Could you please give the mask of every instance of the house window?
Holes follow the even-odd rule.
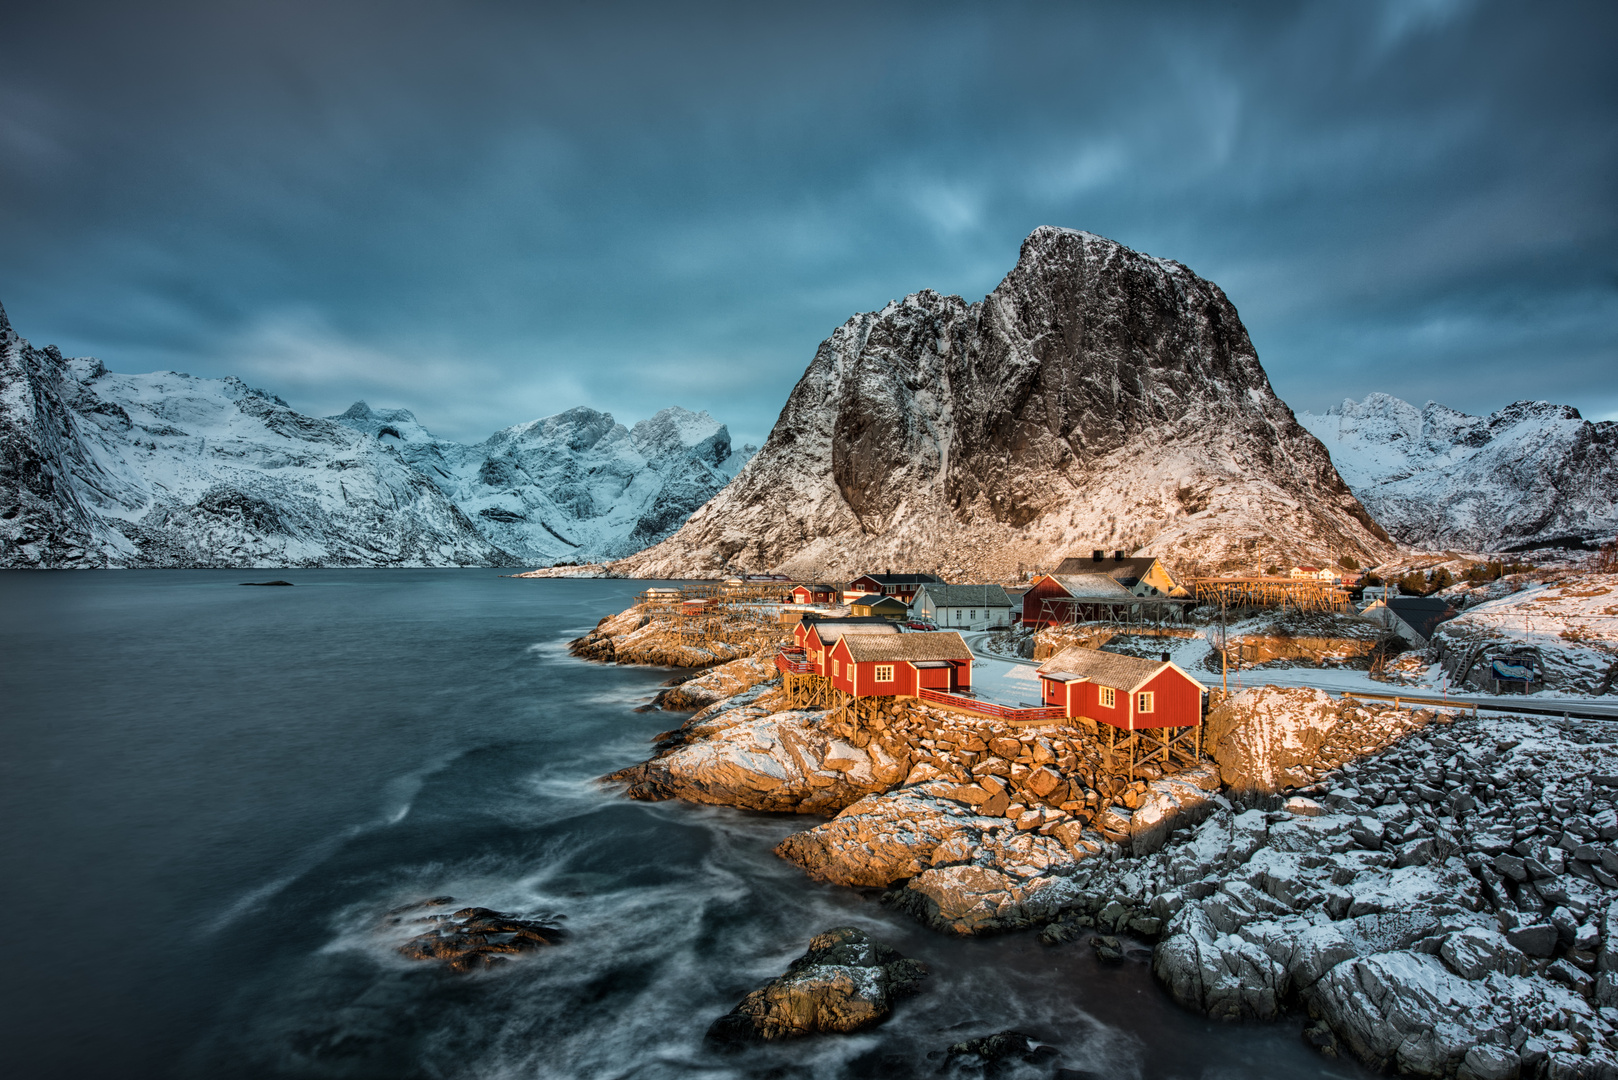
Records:
[[[1139,713],[1149,713],[1153,712],[1154,706],[1154,694],[1151,692],[1140,692],[1137,696],[1137,704],[1136,711]]]
[[[834,677],[840,677],[840,660],[835,658],[833,660],[833,673]]]
[[[1115,707],[1115,692],[1114,688],[1108,687],[1100,687],[1099,690],[1100,695],[1099,700],[1101,706],[1107,708],[1111,708]]]
[[[890,682],[894,681],[894,665],[877,665],[875,668],[875,681],[880,682]]]
[[[977,613],[975,609],[971,609],[969,615],[969,621],[976,621],[977,617]]]

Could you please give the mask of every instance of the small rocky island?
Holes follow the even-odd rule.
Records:
[[[1252,687],[1217,703],[1205,721],[1201,764],[1126,773],[1087,720],[1023,726],[897,697],[863,710],[795,707],[773,664],[774,648],[755,639],[688,645],[654,614],[631,608],[573,644],[580,656],[667,664],[676,656],[714,666],[663,694],[665,708],[698,710],[659,739],[652,758],[606,777],[633,798],[689,801],[830,818],[784,840],[775,851],[818,880],[883,889],[883,901],[944,934],[1037,931],[1047,945],[1087,938],[1103,958],[1149,947],[1155,976],[1179,1004],[1217,1019],[1260,1021],[1307,1013],[1306,1038],[1323,1052],[1416,1077],[1618,1077],[1618,747],[1604,730],[1557,718],[1503,719],[1337,700],[1317,690]],[[733,1033],[768,1011],[766,987],[716,1027]]]

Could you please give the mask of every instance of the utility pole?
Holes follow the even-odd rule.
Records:
[[[1221,659],[1222,701],[1228,700],[1228,679],[1227,675],[1228,663],[1228,633],[1226,625],[1226,598],[1222,589],[1220,599],[1221,621],[1221,633],[1220,637]]]

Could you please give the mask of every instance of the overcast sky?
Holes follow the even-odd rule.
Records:
[[[582,403],[631,423],[671,403],[712,412],[741,440],[760,442],[820,341],[850,315],[926,287],[979,299],[1013,266],[1021,239],[1040,223],[1087,229],[1186,265],[1221,285],[1239,309],[1279,394],[1300,411],[1378,390],[1482,413],[1527,396],[1576,405],[1592,419],[1618,415],[1618,5],[1407,0],[1305,4],[831,4],[207,3],[8,4],[0,15],[0,300],[25,338],[100,357],[114,370],[236,374],[320,415],[356,401],[411,408],[437,434],[466,439]]]

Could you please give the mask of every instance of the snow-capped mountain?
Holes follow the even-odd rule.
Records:
[[[53,346],[38,350],[19,337],[0,308],[0,567],[124,566],[501,565],[623,555],[665,535],[732,476],[745,456],[731,452],[727,431],[704,414],[669,409],[627,431],[606,415],[580,409],[503,431],[476,447],[436,440],[404,410],[377,412],[358,405],[338,419],[311,418],[235,378],[206,379],[170,372],[116,375],[94,359],[64,359]]]
[[[1421,409],[1388,394],[1372,393],[1362,402],[1347,400],[1322,414],[1301,413],[1298,420],[1325,444],[1345,481],[1378,521],[1400,541],[1426,548],[1492,551],[1609,537],[1618,532],[1618,423],[1585,421],[1574,407],[1522,400],[1486,417],[1472,416],[1430,401]]]
[[[849,320],[822,343],[763,447],[736,478],[671,538],[625,561],[618,568],[638,576],[682,576],[736,566],[831,574],[888,566],[990,578],[1096,549],[1147,550],[1189,568],[1252,568],[1349,554],[1372,563],[1392,553],[1392,544],[1342,482],[1324,449],[1274,394],[1235,309],[1219,288],[1177,263],[1147,256],[1092,234],[1041,226],[1025,240],[1017,265],[981,303],[924,291]]]
[[[436,439],[406,410],[372,410],[361,401],[333,420],[391,446],[468,515],[491,542],[525,562],[598,561],[629,555],[671,534],[698,507],[732,479],[755,447],[732,450],[728,429],[708,415],[673,406],[627,429],[608,414],[582,407],[502,430],[480,444],[461,444]]]

